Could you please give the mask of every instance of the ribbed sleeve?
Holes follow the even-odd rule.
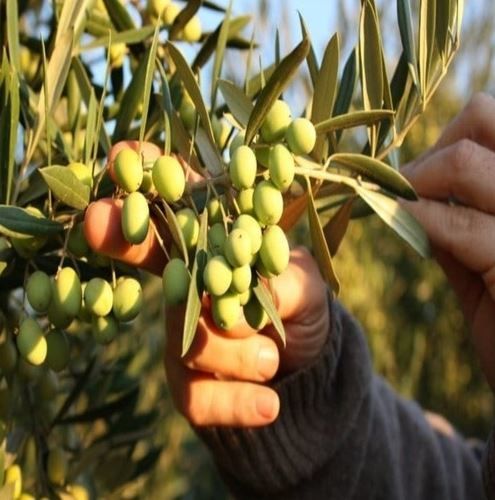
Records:
[[[194,429],[211,450],[222,475],[236,498],[259,499],[386,499],[465,499],[474,500],[484,498],[479,458],[469,445],[454,432],[448,435],[435,431],[428,422],[419,406],[398,396],[383,380],[373,374],[366,342],[359,326],[337,302],[331,304],[331,327],[328,339],[319,359],[312,365],[277,382],[274,387],[280,395],[281,407],[279,417],[272,425],[255,429],[217,428],[200,428]]]
[[[488,500],[495,500],[495,429],[493,429],[489,438],[488,443],[483,456],[483,478],[486,496]]]

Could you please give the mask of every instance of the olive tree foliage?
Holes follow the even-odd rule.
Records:
[[[159,369],[159,302],[152,299],[164,293],[167,299],[186,301],[183,355],[193,342],[203,293],[214,295],[213,312],[218,325],[226,328],[232,323],[217,284],[211,282],[207,269],[215,254],[209,240],[215,224],[223,225],[228,235],[220,257],[236,269],[247,265],[252,276],[248,291],[284,340],[284,330],[267,287],[258,277],[280,273],[284,266],[272,259],[268,250],[273,240],[287,254],[284,232],[306,215],[315,258],[334,296],[339,295],[340,283],[334,260],[350,220],[373,212],[420,255],[428,255],[428,242],[419,225],[397,204],[396,197],[415,199],[415,191],[399,172],[394,153],[431,100],[458,49],[463,6],[462,0],[421,1],[414,13],[408,0],[397,0],[397,22],[401,54],[391,72],[385,58],[378,12],[373,0],[362,0],[355,24],[357,45],[343,54],[340,34],[331,35],[321,58],[317,58],[305,21],[301,17],[299,42],[286,54],[282,54],[278,37],[274,36],[274,63],[258,68],[256,39],[248,36],[250,16],[236,14],[232,6],[194,0],[178,5],[164,1],[104,1],[20,2],[5,0],[0,3],[0,204],[0,298],[2,333],[0,349],[0,496],[7,498],[53,497],[70,498],[139,496],[147,484],[157,485],[156,467],[165,467],[185,426],[172,417],[158,439],[154,431],[166,412]],[[92,252],[84,238],[84,215],[91,202],[107,197],[123,202],[122,230],[129,243],[138,244],[155,228],[162,226],[172,241],[162,241],[164,255],[177,262],[188,279],[182,296],[171,295],[165,278],[162,286],[131,267]],[[174,157],[182,168],[200,178],[193,188],[161,181],[159,169],[139,156],[144,140],[158,145],[168,165]],[[120,176],[117,159],[110,170],[105,161],[112,146],[122,140],[136,140],[138,192],[126,171]],[[284,93],[304,67],[309,71],[310,93],[301,123],[283,100]],[[267,243],[248,254],[235,239],[243,240],[241,215],[251,211]],[[224,55],[241,50],[246,64],[239,85],[223,78]],[[137,304],[146,304],[134,322],[116,296],[125,281],[126,297],[135,289]],[[206,9],[216,13],[219,22],[214,30],[202,33],[199,18]],[[184,491],[184,485],[174,481],[159,486],[172,498]],[[267,191],[280,203],[280,213],[273,214],[273,203],[265,204]],[[254,213],[240,192],[253,188]],[[227,297],[240,304],[241,285]],[[95,50],[105,54],[106,64],[92,60]],[[252,172],[239,159],[239,151],[248,156]],[[184,57],[184,44],[191,44],[193,57]],[[149,224],[149,217],[136,218],[149,210],[157,224]],[[310,142],[295,122],[315,136]],[[290,182],[282,174],[290,164]],[[285,112],[283,130],[276,124]]]

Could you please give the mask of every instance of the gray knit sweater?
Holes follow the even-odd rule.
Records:
[[[236,498],[259,499],[395,499],[495,499],[495,442],[493,432],[482,459],[475,449],[454,432],[441,432],[431,425],[418,405],[399,396],[379,377],[373,373],[366,342],[358,323],[335,301],[331,313],[332,323],[328,342],[320,357],[311,367],[283,378],[274,385],[281,398],[281,413],[272,425],[255,429],[219,428],[201,428],[195,430],[211,449],[221,474]]]

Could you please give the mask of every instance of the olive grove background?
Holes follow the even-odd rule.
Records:
[[[442,414],[465,435],[485,439],[495,417],[493,396],[483,378],[469,340],[469,334],[456,300],[441,271],[434,262],[420,259],[375,216],[352,221],[335,261],[342,287],[340,299],[360,321],[367,335],[375,367],[404,397],[415,399],[425,408]],[[132,453],[133,464],[139,463],[139,474],[133,469],[126,484],[121,486],[130,462],[126,449],[111,441],[108,448],[93,448],[84,458],[82,476],[98,483],[108,499],[143,498],[159,500],[229,498],[205,447],[197,439],[186,422],[172,407],[161,360],[164,338],[161,279],[147,275],[145,279],[145,309],[133,325],[131,334],[105,348],[104,356],[109,368],[108,374],[102,372],[99,386],[106,387],[134,381],[138,386],[135,416],[112,423],[131,436],[139,430],[139,443]],[[482,90],[495,93],[495,75],[492,67],[495,48],[495,5],[492,0],[472,0],[466,3],[461,48],[452,67],[425,114],[413,128],[400,152],[401,163],[409,161],[435,142],[443,127],[461,110],[474,92]],[[275,31],[279,30],[281,52],[285,53],[300,38],[297,11],[301,12],[309,28],[318,60],[334,31],[340,33],[343,58],[347,56],[357,39],[360,0],[312,1],[235,0],[233,6],[235,15],[246,13],[253,15],[253,21],[243,32],[248,40],[254,28],[263,67],[274,60]],[[388,64],[394,67],[400,46],[394,1],[377,0]],[[309,87],[309,75],[302,74],[284,95],[295,113],[303,113]],[[223,78],[239,82],[245,67],[244,52],[227,52]],[[28,20],[34,32],[43,32],[43,18],[47,2],[30,0],[33,14]],[[102,49],[86,55],[95,74],[104,75],[105,53]],[[220,18],[213,12],[201,8],[199,15],[205,30],[215,29]],[[293,244],[311,244],[304,220],[292,232]],[[109,430],[101,418],[95,422],[86,436],[89,443]],[[192,56],[195,47],[179,44],[185,55]],[[75,411],[83,412],[88,403],[83,397]],[[205,69],[202,82],[209,82],[211,65]],[[125,66],[125,79],[130,79],[130,68]],[[413,11],[417,13],[418,1],[412,0]],[[95,399],[100,387],[94,387]],[[121,3],[144,3],[139,0]],[[217,0],[225,7],[226,0]]]

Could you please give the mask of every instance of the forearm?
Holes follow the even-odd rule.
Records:
[[[350,498],[354,497],[409,498],[482,498],[481,474],[478,459],[457,436],[441,437],[433,431],[417,405],[398,398],[384,382],[373,374],[365,341],[359,328],[345,311],[334,303],[332,310],[332,324],[329,340],[319,360],[307,369],[285,378],[275,385],[281,400],[281,413],[276,422],[268,427],[257,429],[208,428],[198,429],[198,433],[210,447],[225,479],[239,498]]]

